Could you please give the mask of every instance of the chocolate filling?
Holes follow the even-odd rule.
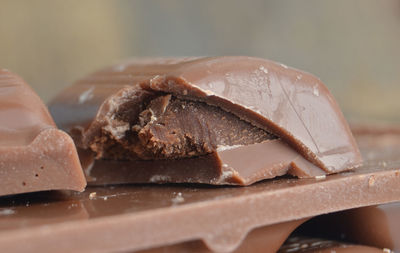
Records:
[[[212,153],[219,149],[225,149],[233,146],[248,145],[262,142],[266,140],[276,139],[275,136],[241,119],[235,115],[220,108],[203,102],[186,100],[167,94],[149,94],[146,92],[137,94],[143,98],[126,102],[109,122],[113,122],[102,127],[101,134],[93,137],[87,145],[97,154],[97,158],[124,160],[138,160],[173,159],[186,158],[204,155]],[[131,101],[142,101],[139,104]]]

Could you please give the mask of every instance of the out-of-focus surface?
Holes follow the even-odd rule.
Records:
[[[2,0],[0,11],[0,66],[11,70],[20,75],[47,101],[75,80],[97,69],[114,63],[121,59],[140,56],[189,56],[212,55],[248,55],[272,59],[317,75],[333,92],[348,118],[354,121],[372,121],[381,120],[399,122],[400,96],[400,0],[380,1],[376,0],[304,1],[228,1],[180,1],[176,0],[166,1],[104,1],[97,0],[79,1],[42,0],[38,1],[22,1]]]

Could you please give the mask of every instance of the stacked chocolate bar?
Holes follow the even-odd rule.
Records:
[[[377,134],[361,132],[357,137],[361,152],[340,109],[331,94],[319,79],[307,73],[267,60],[248,57],[209,57],[199,58],[140,59],[107,68],[81,79],[61,93],[49,105],[51,116],[41,101],[21,78],[5,70],[0,71],[0,172],[3,182],[0,189],[0,247],[8,252],[35,250],[39,251],[166,252],[325,252],[380,252],[400,249],[400,224],[396,224],[400,198],[400,161],[399,157],[400,135],[381,131]],[[84,192],[67,191],[30,193],[50,190],[71,190]]]

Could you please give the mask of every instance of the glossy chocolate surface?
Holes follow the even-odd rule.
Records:
[[[0,188],[0,196],[5,195],[56,189],[68,189],[82,191],[86,184],[73,141],[66,133],[57,129],[45,105],[35,93],[21,78],[3,68],[0,72],[0,177],[1,181]]]
[[[359,208],[338,214],[336,218],[341,220],[342,227],[338,229],[337,233],[342,233],[343,238],[361,244],[369,245],[377,247],[393,249],[396,252],[400,251],[400,203],[392,203],[390,204],[380,205],[372,207]]]
[[[342,210],[391,202],[400,201],[400,170],[399,149],[389,155],[384,152],[392,149],[388,146],[380,150],[373,149],[374,156],[370,159],[365,158],[367,164],[353,172],[331,175],[318,179],[309,179],[281,178],[260,182],[248,187],[220,187],[188,185],[151,185],[88,187],[84,193],[39,193],[1,199],[0,220],[0,247],[8,252],[18,252],[26,250],[45,252],[101,251],[105,252],[126,251],[136,251],[189,242],[198,240],[203,241],[209,250],[216,252],[229,252],[238,248],[248,232],[258,228]],[[363,154],[371,154],[371,147],[360,145]],[[369,137],[379,140],[379,135]]]
[[[272,178],[283,175],[287,173],[301,177],[311,176],[316,177],[326,175],[323,171],[308,161],[304,159],[295,151],[280,140],[272,140],[256,144],[238,147],[217,152],[207,155],[194,158],[170,160],[140,161],[142,160],[130,161],[100,160],[91,160],[92,164],[85,171],[88,182],[91,185],[122,184],[131,183],[166,183],[170,182],[179,183],[199,183],[219,185],[221,184],[244,185],[248,185],[258,181],[264,178]],[[292,166],[294,162],[297,166]],[[302,169],[295,169],[298,167]]]
[[[58,125],[72,134],[78,146],[86,150],[92,145],[87,141],[112,128],[113,139],[120,139],[130,127],[128,123],[117,120],[121,108],[130,105],[137,109],[150,93],[170,94],[180,99],[205,102],[209,105],[216,106],[280,138],[283,145],[289,144],[299,155],[295,157],[289,154],[282,156],[280,162],[259,167],[251,181],[242,176],[248,171],[237,171],[235,163],[228,164],[219,159],[217,168],[210,174],[219,174],[213,181],[209,179],[208,183],[229,184],[246,184],[288,173],[300,177],[313,177],[352,169],[360,165],[362,161],[357,146],[346,122],[338,106],[329,92],[319,79],[309,74],[266,60],[248,57],[213,57],[207,58],[164,59],[144,59],[118,65],[95,73],[79,81],[60,94],[50,105],[50,109]],[[178,182],[172,176],[154,173],[153,176],[160,176],[165,179],[172,178],[161,182]],[[249,151],[242,155],[250,160],[256,159]],[[267,152],[276,153],[274,143]],[[203,181],[191,181],[189,177],[187,182],[205,183]],[[238,176],[229,176],[225,181],[227,173]],[[228,149],[236,149],[236,146],[229,146]],[[125,163],[123,167],[134,167]],[[164,165],[169,168],[175,165]],[[93,168],[99,166],[95,162]],[[265,173],[269,169],[272,173]],[[220,156],[217,149],[216,155]]]
[[[364,207],[321,216],[316,218],[302,226],[300,233],[340,240],[381,248],[391,249],[395,252],[400,251],[400,202]],[[385,168],[390,164],[394,157],[400,157],[400,128],[395,126],[374,128],[365,126],[357,129],[357,139],[365,160],[367,160],[369,164]],[[371,178],[372,185],[376,182]],[[399,164],[396,168],[400,168]]]
[[[29,145],[41,131],[51,128],[55,128],[55,125],[49,113],[41,100],[35,93],[22,79],[5,69],[0,69],[0,147]]]
[[[256,228],[249,232],[237,248],[230,252],[235,253],[245,253],[249,252],[256,253],[273,253],[277,252],[292,231],[307,219],[302,219],[300,220],[292,221]],[[213,252],[200,240],[187,242],[172,245],[159,247],[141,251],[137,251],[137,253],[184,253],[188,252],[199,253],[209,253]]]

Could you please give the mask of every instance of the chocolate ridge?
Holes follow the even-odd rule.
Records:
[[[86,181],[81,167],[75,145],[71,137],[64,132],[57,129],[54,122],[42,101],[23,79],[7,70],[1,69],[0,74],[0,177],[2,181],[0,188],[0,196],[12,194],[59,189],[68,190],[83,191],[86,185]]]

